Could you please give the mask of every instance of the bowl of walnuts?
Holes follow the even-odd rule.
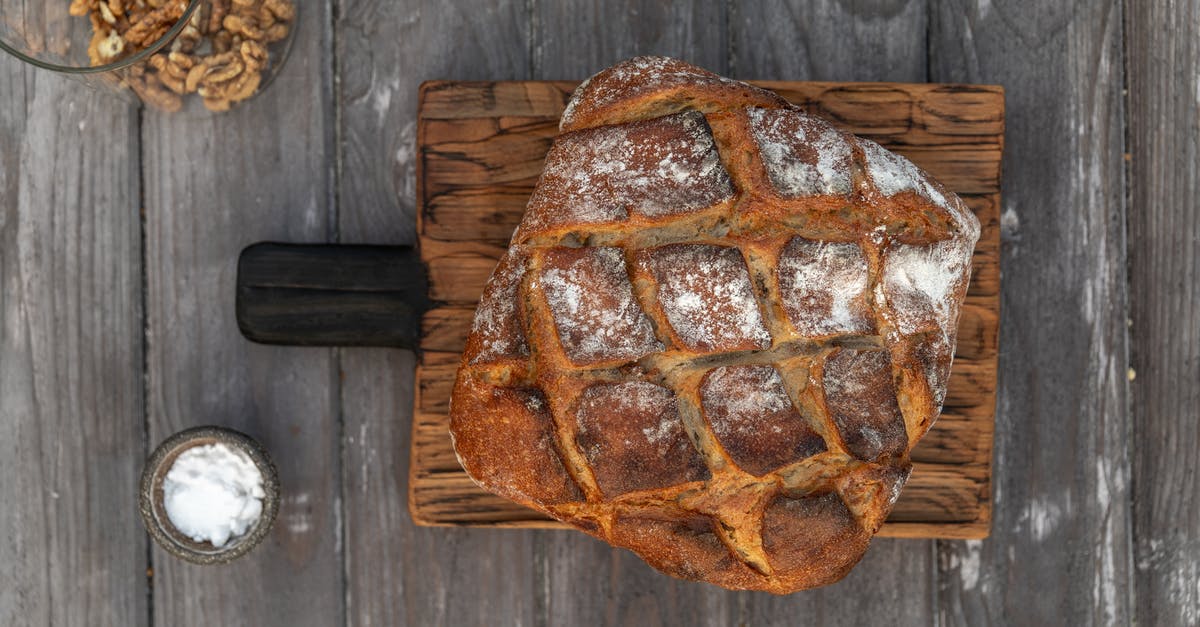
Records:
[[[295,0],[48,0],[32,3],[25,0],[0,0],[0,48],[32,65],[75,76],[90,84],[102,84],[161,111],[227,111],[261,92],[278,72],[288,55],[299,17]]]

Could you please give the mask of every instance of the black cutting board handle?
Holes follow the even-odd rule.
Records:
[[[416,349],[419,345],[421,316],[429,307],[426,273],[416,250],[410,247],[309,244],[288,244],[264,242],[252,245],[242,251],[238,264],[236,312],[239,329],[249,339],[259,343],[307,346],[372,346]]]

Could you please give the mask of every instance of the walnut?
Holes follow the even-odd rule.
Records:
[[[99,2],[98,7],[101,18],[110,25],[116,25],[117,19],[107,2]]]
[[[266,30],[264,42],[269,43],[274,43],[286,39],[289,33],[289,28],[286,24],[278,23]]]
[[[188,93],[185,88],[185,84],[184,80],[166,73],[159,73],[158,78],[162,83],[162,84],[177,94],[181,95],[185,95]]]
[[[109,37],[108,32],[101,30],[94,30],[87,52],[92,65],[102,65],[108,62],[108,59],[101,54],[101,50],[105,45]]]
[[[217,33],[222,31],[224,18],[228,15],[230,6],[230,0],[212,0],[210,12],[210,17],[207,23],[207,33],[212,34]]]
[[[125,41],[121,36],[114,32],[104,39],[101,43],[98,50],[100,57],[107,60],[115,60],[124,51],[125,45]]]
[[[245,66],[240,58],[231,58],[223,63],[210,66],[204,76],[202,82],[208,84],[215,84],[229,81],[241,75],[245,70]],[[227,54],[232,55],[232,52]]]
[[[225,29],[235,35],[240,36],[252,40],[260,40],[264,38],[265,34],[263,30],[258,26],[257,22],[253,17],[234,14],[225,16],[223,24]]]
[[[88,15],[97,8],[99,0],[73,0],[68,10],[68,13],[73,16],[80,17]]]
[[[172,43],[170,47],[170,52],[181,52],[186,54],[190,54],[195,51],[203,38],[198,28],[192,25],[188,25]]]
[[[182,109],[182,98],[177,94],[163,88],[161,82],[155,75],[146,75],[143,81],[129,82],[130,86],[143,101],[158,109],[169,112],[176,112]]]
[[[202,83],[209,79],[209,75],[217,68],[228,66],[232,62],[236,60],[236,54],[232,52],[227,52],[206,57],[193,65],[188,71],[185,82],[186,88],[188,92],[196,92],[200,87]],[[240,74],[241,69],[237,70]]]
[[[200,87],[197,93],[206,99],[226,100],[232,102],[237,102],[247,99],[255,93],[261,83],[261,73],[255,72],[243,72],[233,79],[222,82],[213,81]]]
[[[228,52],[232,49],[234,36],[228,31],[222,30],[214,35],[212,38],[212,44],[214,52],[219,53],[223,53]]]
[[[275,15],[268,10],[264,7],[259,7],[253,16],[260,29],[265,30],[273,26],[277,23],[277,19]]]
[[[286,38],[297,13],[293,0],[208,0],[194,10],[188,22],[164,52],[152,56],[144,63],[125,69],[123,81],[149,105],[167,111],[179,111],[183,104],[182,96],[197,94],[210,111],[226,111],[234,104],[252,96],[260,89],[271,60],[268,45]],[[160,41],[188,10],[188,0],[71,0],[69,12],[78,17],[88,16],[94,33],[87,52],[93,65],[110,63]]]
[[[197,58],[189,54],[174,52],[168,54],[169,63],[182,70],[189,70],[195,66],[197,62]]]
[[[248,71],[255,72],[260,72],[265,68],[269,61],[269,55],[266,47],[255,41],[246,41],[241,44],[240,53],[243,61]]]
[[[277,20],[287,22],[294,20],[295,16],[295,5],[289,0],[263,0],[263,8],[273,14]]]
[[[137,23],[132,25],[125,37],[128,42],[140,48],[148,46],[162,37],[176,23],[186,10],[187,4],[185,0],[172,0],[162,6],[144,15]]]

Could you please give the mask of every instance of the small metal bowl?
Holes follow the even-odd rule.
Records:
[[[139,509],[147,531],[159,546],[174,556],[192,563],[203,565],[226,563],[241,557],[259,544],[267,535],[276,517],[279,504],[279,485],[277,472],[265,449],[249,436],[230,429],[213,426],[203,426],[182,431],[166,439],[147,460],[140,482]],[[255,464],[262,476],[264,495],[261,515],[254,525],[243,535],[233,538],[222,547],[216,547],[209,542],[197,542],[181,532],[172,524],[165,509],[163,485],[165,477],[179,455],[190,448],[219,443],[224,444],[246,455]]]

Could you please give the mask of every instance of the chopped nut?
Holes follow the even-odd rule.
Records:
[[[163,88],[160,81],[154,76],[146,76],[144,83],[131,83],[131,87],[143,101],[158,109],[168,112],[178,112],[182,107],[182,98],[177,94]]]
[[[234,79],[226,82],[207,82],[197,91],[201,96],[207,99],[227,100],[231,102],[236,102],[247,99],[255,93],[261,83],[261,73],[253,72],[247,72],[241,74]]]
[[[191,68],[185,80],[185,90],[190,93],[198,90],[201,81],[208,70],[208,66],[204,63],[200,63]]]
[[[172,43],[170,50],[172,52],[181,52],[187,54],[194,52],[203,37],[199,30],[194,26],[188,24]]]
[[[125,41],[121,36],[114,32],[102,41],[99,47],[99,53],[102,58],[110,60],[115,59],[124,51],[125,45]]]
[[[276,24],[277,22],[276,16],[264,7],[260,7],[254,15],[256,21],[259,27],[264,30]]]
[[[166,57],[161,54],[157,54],[147,60],[148,64],[160,72],[163,72],[168,63]]]
[[[233,59],[223,65],[211,67],[204,77],[203,82],[206,84],[217,84],[232,80],[243,73],[245,69],[244,63],[239,59]]]
[[[262,76],[261,72],[245,72],[233,81],[228,90],[227,94],[230,100],[235,102],[244,100],[249,98],[255,94],[261,84]]]
[[[256,22],[252,17],[233,14],[225,17],[223,24],[225,29],[235,35],[240,35],[248,39],[257,40],[263,39],[264,35],[264,31],[257,26]]]
[[[208,24],[207,32],[211,34],[222,31],[223,20],[229,12],[230,0],[212,0],[210,16]]]
[[[278,23],[265,31],[265,38],[262,40],[266,43],[274,43],[286,39],[289,33],[289,28],[286,24]]]
[[[102,65],[107,62],[105,58],[101,56],[100,48],[108,38],[108,34],[101,30],[94,30],[87,52],[90,60],[93,66]]]
[[[98,2],[98,0],[73,0],[68,10],[68,13],[73,16],[80,17],[87,15],[90,13]]]
[[[181,85],[181,89],[190,69],[190,65],[186,68],[178,64],[174,63],[168,55],[158,54],[149,59],[148,63],[158,71],[161,77],[170,77]],[[176,53],[171,53],[177,56],[186,57],[186,55],[179,55]],[[171,85],[164,80],[164,84]]]
[[[192,92],[197,91],[202,83],[208,82],[208,77],[214,68],[225,66],[236,60],[236,55],[232,52],[224,53],[203,58],[200,62],[195,64],[190,69],[186,77],[186,87],[187,91]]]
[[[271,12],[278,20],[289,22],[295,18],[296,9],[294,4],[289,0],[263,0],[263,8]]]
[[[185,95],[188,93],[185,88],[185,83],[183,79],[177,77],[167,73],[160,73],[158,77],[162,84],[177,94],[181,95]]]
[[[168,61],[175,66],[183,70],[189,70],[196,65],[197,59],[191,55],[175,52],[173,52],[168,55]]]
[[[261,44],[255,41],[246,41],[241,44],[240,50],[241,56],[247,70],[251,72],[258,72],[265,68],[269,60],[269,55],[267,49]]]
[[[103,31],[106,37],[111,26],[104,22],[98,11],[98,9],[88,14],[94,32]]]
[[[187,5],[184,0],[172,0],[163,6],[148,13],[132,26],[126,34],[126,41],[138,47],[146,47],[158,40],[176,23],[183,14]]]
[[[222,30],[212,37],[212,42],[214,53],[226,53],[233,49],[233,36],[229,31]]]
[[[115,25],[117,21],[115,16],[108,4],[104,2],[100,2],[98,6],[101,17],[104,21],[111,25]]]

